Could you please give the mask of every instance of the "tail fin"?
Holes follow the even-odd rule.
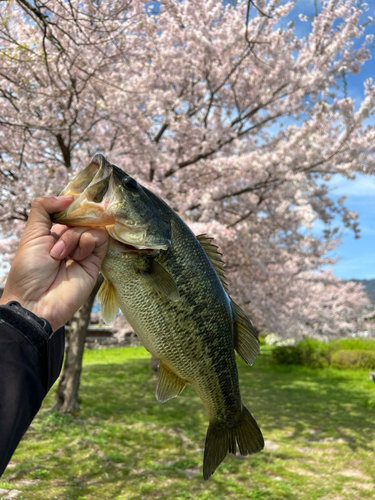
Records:
[[[243,405],[240,417],[234,426],[228,429],[210,422],[207,432],[205,444],[203,467],[203,476],[206,481],[209,478],[224,459],[228,452],[236,454],[236,442],[239,450],[242,455],[249,455],[261,451],[264,446],[264,442],[262,434],[255,420],[247,409]]]

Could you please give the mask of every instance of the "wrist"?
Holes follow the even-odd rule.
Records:
[[[56,325],[53,320],[48,313],[44,314],[40,309],[37,304],[25,301],[13,294],[5,290],[0,300],[0,306],[5,305],[13,304],[17,304],[27,312],[30,313],[31,317],[40,319],[41,321],[40,323],[43,328],[44,323],[50,326],[51,332],[56,330],[63,325],[58,324]],[[48,326],[46,330],[49,330]]]
[[[5,288],[1,297],[0,298],[0,305],[5,305],[12,301],[20,303],[21,307],[22,306],[21,301],[18,297],[12,294]]]
[[[43,301],[35,302],[30,302],[25,301],[19,303],[25,310],[29,312],[34,316],[48,323],[51,327],[52,331],[57,330],[62,324],[57,324],[54,317],[51,312],[50,307],[43,307]]]

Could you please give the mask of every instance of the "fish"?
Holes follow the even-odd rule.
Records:
[[[66,210],[52,217],[53,222],[70,226],[105,227],[110,236],[108,250],[101,267],[104,281],[98,293],[104,321],[108,324],[114,320],[120,309],[143,345],[159,362],[159,375],[156,390],[156,400],[163,403],[179,395],[189,383],[200,398],[208,415],[209,424],[206,435],[203,462],[203,476],[206,481],[229,453],[247,455],[261,451],[264,446],[263,435],[255,419],[242,403],[240,392],[235,350],[245,363],[252,365],[259,352],[259,342],[256,330],[242,309],[230,298],[224,272],[224,263],[217,247],[207,235],[195,235],[175,211],[165,202],[118,167],[108,162],[102,154],[96,154],[86,168],[66,186],[60,195],[72,195],[75,199]]]

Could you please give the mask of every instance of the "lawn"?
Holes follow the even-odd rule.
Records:
[[[65,416],[49,411],[53,401],[53,392],[48,396],[42,409],[15,454],[0,483],[0,489],[18,491],[17,499],[100,500],[104,499],[133,500],[163,499],[178,500],[192,499],[205,500],[249,499],[270,500],[308,500],[375,499],[375,384],[369,381],[367,371],[341,371],[330,369],[314,369],[298,366],[274,366],[271,362],[269,348],[265,347],[253,367],[247,367],[242,361],[238,362],[243,401],[258,421],[266,440],[265,451],[250,457],[228,456],[209,481],[203,481],[201,471],[207,418],[200,400],[189,386],[179,397],[160,405],[154,397],[156,379],[150,372],[148,354],[142,347],[85,352],[81,391],[82,410],[78,417]]]

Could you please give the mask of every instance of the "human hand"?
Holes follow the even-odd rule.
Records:
[[[86,300],[91,292],[96,282],[99,271],[107,250],[109,236],[104,228],[91,229],[86,227],[69,228],[58,224],[53,226],[49,215],[61,212],[67,208],[74,199],[70,195],[56,198],[38,198],[34,200],[26,226],[8,276],[0,304],[5,304],[10,301],[17,301],[23,307],[48,321],[54,330],[66,323]]]

